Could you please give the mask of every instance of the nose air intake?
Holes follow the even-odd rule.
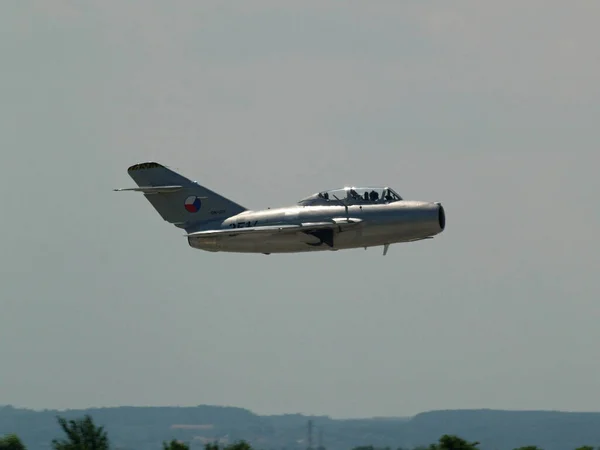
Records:
[[[444,208],[441,204],[436,202],[438,206],[438,219],[439,225],[442,231],[445,229],[446,221],[445,211]]]

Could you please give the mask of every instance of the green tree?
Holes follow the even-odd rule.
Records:
[[[594,450],[594,447],[592,446],[582,446],[576,449],[577,450]]]
[[[163,450],[189,450],[189,445],[174,439],[169,442],[163,442]]]
[[[0,437],[0,450],[26,450],[25,446],[17,435],[13,434],[9,434],[3,437]]]
[[[436,444],[431,444],[428,450],[478,450],[476,445],[479,445],[479,442],[469,442],[457,436],[451,435],[443,435]]]
[[[526,446],[520,447],[516,449],[514,450],[542,450],[542,449],[534,445],[530,445]]]
[[[242,440],[233,443],[226,446],[221,447],[218,442],[206,443],[203,450],[253,450],[251,446],[248,442]]]
[[[107,434],[103,427],[97,427],[94,423],[90,415],[86,415],[81,419],[67,421],[67,420],[61,417],[56,418],[61,428],[67,436],[67,439],[60,440],[54,439],[52,442],[52,448],[55,450],[107,450],[110,448]]]
[[[225,446],[223,450],[253,450],[249,443],[245,441],[241,440],[233,443],[227,446]]]

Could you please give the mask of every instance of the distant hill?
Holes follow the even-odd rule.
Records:
[[[323,431],[323,444],[329,450],[350,450],[358,446],[388,447],[392,450],[400,448],[409,449],[434,443],[442,434],[455,434],[470,440],[480,441],[482,450],[508,450],[527,445],[537,445],[546,450],[573,450],[582,445],[600,446],[600,413],[576,413],[540,411],[454,410],[421,413],[411,418],[372,418],[345,420],[333,419],[326,416],[308,416],[296,414],[261,416],[241,408],[200,405],[196,407],[121,407],[60,411],[52,410],[36,411],[10,407],[0,407],[0,434],[17,433],[30,450],[49,450],[51,439],[62,436],[56,421],[57,414],[71,419],[89,413],[98,425],[105,426],[114,448],[125,450],[160,450],[162,441],[174,438],[191,442],[191,449],[200,449],[206,441],[219,441],[225,443],[243,439],[249,441],[255,448],[267,450],[307,450],[307,423],[310,418],[314,426],[313,447],[318,446],[319,429]]]

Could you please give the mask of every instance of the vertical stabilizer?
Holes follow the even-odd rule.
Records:
[[[141,192],[161,216],[166,221],[178,227],[186,229],[196,228],[203,223],[212,221],[221,220],[246,210],[244,207],[181,175],[156,162],[144,162],[132,166],[127,169],[128,173],[138,186],[138,188],[116,190],[129,190]]]

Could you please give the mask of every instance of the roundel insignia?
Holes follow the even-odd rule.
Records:
[[[199,210],[201,206],[201,201],[198,197],[194,196],[190,196],[188,197],[187,197],[184,204],[187,211],[191,213],[196,213],[194,212],[200,211]]]

